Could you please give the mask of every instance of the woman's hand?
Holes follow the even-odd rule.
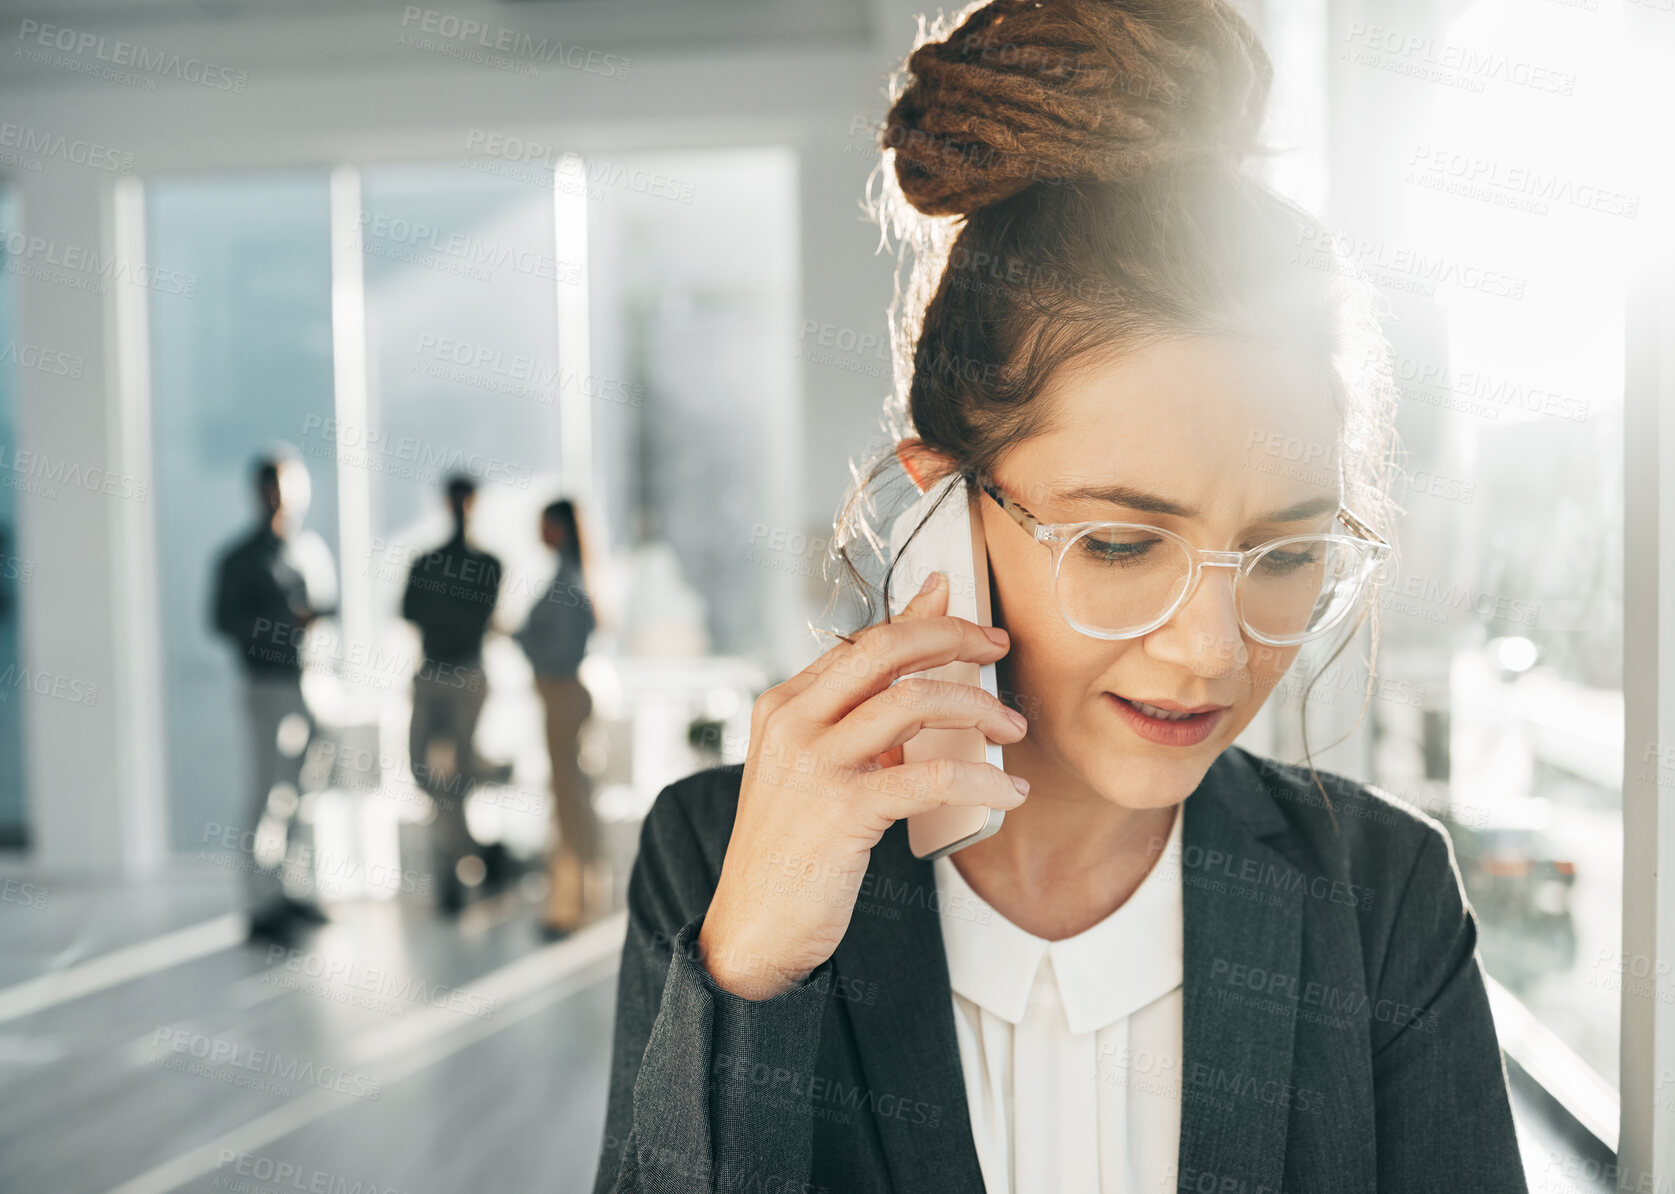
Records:
[[[947,579],[939,571],[893,621],[868,627],[851,642],[838,644],[796,675],[764,692],[753,706],[751,737],[734,825],[718,885],[699,935],[701,961],[718,985],[745,998],[763,1000],[797,985],[833,953],[847,930],[872,849],[894,820],[946,803],[1012,809],[1023,802],[1028,784],[989,764],[942,759],[903,764],[902,745],[924,728],[976,728],[1001,745],[1021,740],[1028,726],[1024,718],[975,685],[901,676],[960,660],[982,664],[997,661],[1010,646],[1007,631],[947,615]]]

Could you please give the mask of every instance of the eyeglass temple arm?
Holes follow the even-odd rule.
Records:
[[[1004,512],[1020,525],[1033,539],[1041,540],[1038,529],[1042,524],[1012,498],[1003,492],[984,474],[969,472],[966,474],[1002,508]]]
[[[1388,549],[1390,545],[1369,526],[1359,518],[1345,506],[1340,505],[1337,516],[1352,532],[1378,546]]]

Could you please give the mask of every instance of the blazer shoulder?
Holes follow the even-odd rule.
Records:
[[[1376,784],[1355,780],[1333,771],[1279,762],[1243,751],[1260,786],[1284,816],[1290,835],[1327,870],[1343,870],[1362,884],[1388,891],[1403,886],[1421,852],[1439,838],[1444,855],[1452,856],[1452,841],[1445,823],[1426,811]]]

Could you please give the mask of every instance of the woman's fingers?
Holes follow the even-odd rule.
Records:
[[[948,588],[946,574],[938,570],[926,577],[920,589],[891,620],[897,622],[946,614]],[[834,647],[812,662],[805,671],[816,676],[831,666],[842,648]]]
[[[846,649],[854,645],[841,643],[823,653],[800,671],[770,690],[775,695],[774,704],[782,703],[817,683],[820,676],[836,662],[845,658]],[[919,591],[893,620],[899,622],[945,613],[947,597],[946,575],[938,570],[929,575]]]
[[[923,729],[978,729],[990,740],[1004,744],[1018,742],[1027,731],[1027,720],[981,688],[971,684],[915,676],[906,678],[863,702],[821,736],[820,751],[839,765],[864,766],[867,761],[902,745]]]
[[[819,752],[838,768],[870,769],[895,766],[903,760],[900,745],[925,728],[978,729],[994,742],[1017,742],[1027,728],[1021,717],[976,686],[912,675],[958,660],[984,664],[1004,655],[1010,645],[1005,630],[980,627],[967,619],[947,616],[948,576],[939,570],[931,573],[909,603],[889,622],[865,628],[853,642],[838,645],[759,700],[758,715],[772,711],[780,727],[809,748],[820,738]]]
[[[1006,653],[1010,643],[1004,629],[980,627],[963,617],[923,615],[869,627],[852,642],[832,649],[815,679],[788,701],[797,719],[819,727],[832,725],[868,698],[892,685],[898,678],[958,660],[981,664],[994,662]]]
[[[975,728],[997,742],[1016,742],[1023,732],[1019,719],[977,685],[912,675],[956,660],[989,663],[1007,651],[1007,637],[947,613],[947,578],[937,577],[891,622],[870,628],[758,698],[752,712],[751,748],[744,770],[733,833],[699,944],[720,959],[746,942],[745,952],[768,963],[710,973],[728,989],[749,998],[766,998],[795,984],[831,955],[850,921],[869,853],[892,823],[916,812],[947,804],[1016,808],[1028,787],[990,764],[943,758],[902,765],[900,744],[925,727]],[[821,877],[810,889],[816,900],[760,899],[761,874],[783,870],[787,859]]]
[[[980,805],[1009,810],[1024,803],[1028,784],[989,764],[946,758],[937,758],[873,771],[860,776],[857,782],[872,798],[872,807],[884,817],[896,820],[943,805],[972,806]]]

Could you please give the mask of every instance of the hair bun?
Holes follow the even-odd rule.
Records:
[[[906,63],[909,82],[890,110],[881,138],[883,148],[894,150],[896,177],[907,202],[926,215],[967,214],[1018,193],[1036,181],[1116,181],[1198,152],[1240,159],[1253,148],[1271,85],[1272,66],[1253,29],[1225,0],[994,0],[968,10],[955,29],[917,47]]]

